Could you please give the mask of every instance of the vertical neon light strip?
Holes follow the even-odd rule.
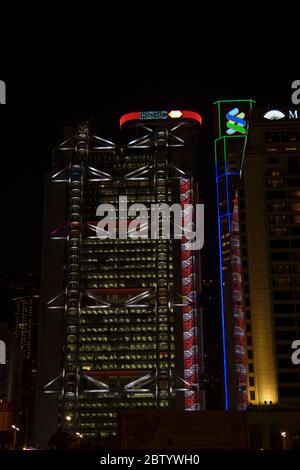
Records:
[[[225,409],[227,412],[229,408],[228,389],[227,364],[227,354],[226,339],[225,316],[224,301],[223,278],[223,273],[222,250],[221,225],[220,205],[219,190],[219,177],[216,178],[217,196],[218,225],[219,252],[220,285],[221,293],[221,306],[222,328],[222,334],[223,356],[224,380],[224,391]],[[217,157],[216,159],[216,175],[217,173]]]
[[[227,372],[227,351],[226,338],[225,315],[224,299],[223,280],[223,265],[222,248],[221,225],[220,201],[219,190],[219,181],[221,177],[226,173],[218,175],[218,162],[217,141],[220,140],[220,136],[219,139],[216,139],[214,144],[215,154],[216,185],[217,195],[217,208],[218,230],[219,252],[219,269],[220,273],[221,311],[222,333],[223,360],[224,387],[224,392],[225,410],[228,411],[229,407],[228,379]],[[220,103],[218,103],[218,113],[219,131],[219,135],[221,135],[220,114]],[[226,169],[224,167],[224,172]]]
[[[191,384],[199,384],[199,359],[197,313],[196,303],[195,270],[195,262],[193,252],[189,247],[189,241],[183,237],[181,244],[181,266],[182,288],[182,294],[187,300],[187,305],[183,307],[183,338],[184,370],[184,379]],[[180,178],[180,201],[184,215],[184,221],[185,227],[193,223],[193,211],[187,209],[184,205],[193,204],[194,195],[193,194],[193,180],[188,178]],[[193,390],[189,390],[184,393],[186,411],[195,411],[200,410],[199,392]]]
[[[248,404],[247,383],[246,352],[246,334],[245,327],[244,304],[242,285],[241,270],[240,238],[239,219],[239,208],[238,191],[236,191],[234,202],[232,221],[232,233],[230,242],[231,254],[231,266],[232,270],[231,277],[233,304],[234,328],[234,336],[235,352],[234,350],[236,378],[238,410],[242,411],[246,410]]]
[[[230,188],[231,176],[241,174],[238,172],[229,172],[227,166],[227,156],[226,139],[229,137],[222,135],[221,114],[221,103],[238,103],[236,102],[248,103],[251,112],[255,101],[251,100],[220,100],[213,104],[217,105],[218,121],[218,125],[217,130],[218,136],[215,140],[214,150],[215,154],[216,182],[217,200],[218,233],[219,241],[219,258],[220,280],[222,333],[223,356],[224,378],[224,392],[225,410],[228,411],[229,407],[228,373],[227,366],[226,324],[224,298],[223,275],[223,258],[222,235],[222,230],[221,221],[223,217],[227,217],[228,223],[228,233],[231,234],[231,225],[236,221],[232,221],[233,208],[230,208]],[[224,172],[219,175],[218,172],[218,155],[217,142],[223,139],[224,163]],[[226,204],[226,210],[221,214],[220,207],[220,189],[219,185],[223,178],[225,178]],[[235,359],[239,359],[239,366],[235,369],[239,369],[242,373],[239,379],[240,381],[239,386],[244,386],[245,371],[243,362],[235,355]],[[245,403],[245,397],[243,392],[238,395],[241,399],[239,402],[239,409],[244,409]],[[229,138],[242,138],[238,136],[232,136]],[[233,267],[237,270],[237,265]],[[246,136],[241,137],[245,139]],[[235,345],[236,343],[236,336],[235,339]]]

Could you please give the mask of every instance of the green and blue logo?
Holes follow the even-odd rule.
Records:
[[[240,112],[239,108],[234,108],[226,114],[227,122],[226,124],[228,129],[226,131],[228,135],[232,135],[238,132],[239,133],[244,135],[246,132],[245,125],[246,127],[246,121],[244,120],[245,116],[245,112]]]

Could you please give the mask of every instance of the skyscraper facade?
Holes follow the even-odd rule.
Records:
[[[32,436],[33,428],[33,421],[36,377],[37,361],[38,325],[38,321],[40,302],[38,293],[12,298],[12,310],[14,317],[14,329],[21,356],[22,370],[21,377],[21,394],[19,420],[19,424],[22,430],[22,437],[26,446]]]
[[[38,294],[35,294],[12,298],[15,325],[15,329],[17,340],[20,346],[21,354],[22,359],[30,360],[32,363],[32,368],[36,370],[36,351],[37,347],[36,343],[38,334],[37,331],[38,324],[39,296]]]
[[[198,203],[197,181],[194,177],[195,163],[199,157],[199,141],[201,118],[197,113],[186,111],[133,112],[123,116],[120,123],[127,144],[116,144],[96,135],[91,124],[86,123],[65,131],[66,139],[56,150],[53,162],[53,172],[46,181],[45,234],[43,266],[40,325],[39,369],[36,417],[36,436],[42,447],[58,426],[71,433],[79,432],[87,437],[103,437],[115,434],[116,412],[125,409],[177,408],[191,411],[204,409],[204,393],[201,387],[203,368],[202,319],[199,301],[201,285],[200,252],[191,250],[187,239],[165,239],[161,218],[156,238],[147,236],[143,226],[139,227],[141,237],[130,237],[136,215],[133,204],[142,203],[148,210],[146,225],[150,227],[151,204],[179,204],[184,211],[185,205]],[[96,208],[101,204],[107,204],[107,211],[116,213],[117,222],[114,234],[108,238],[99,238],[99,213]],[[182,212],[192,229],[195,217],[191,212]],[[126,198],[129,210],[124,212],[119,206],[120,200]]]
[[[221,130],[223,121],[224,136],[217,135],[215,143],[221,275],[220,279],[222,307],[224,351],[224,382],[227,393],[226,408],[245,409],[248,404],[259,405],[299,405],[299,372],[291,360],[293,340],[299,339],[299,285],[298,281],[299,233],[298,221],[299,201],[299,123],[297,110],[287,110],[252,108],[252,102],[243,101],[235,102],[216,102],[216,108]]]
[[[300,382],[299,367],[292,362],[292,342],[300,337],[300,293],[299,270],[300,246],[299,242],[300,230],[300,145],[299,141],[300,123],[295,112],[287,109],[280,111],[255,108],[251,115],[248,139],[245,151],[240,194],[240,225],[242,246],[243,280],[245,297],[248,367],[248,398],[250,403],[260,405],[300,405]]]
[[[220,276],[220,295],[222,326],[224,385],[224,394],[225,410],[232,409],[244,410],[247,405],[247,380],[246,357],[245,318],[241,272],[241,262],[239,224],[239,197],[238,193],[240,177],[243,160],[243,151],[245,146],[248,129],[249,114],[253,105],[253,100],[227,100],[215,102],[215,159],[219,248]]]
[[[21,383],[22,365],[19,345],[13,332],[9,329],[8,324],[4,322],[0,322],[0,339],[5,345],[4,361],[0,365],[0,400],[8,403],[12,413],[11,417],[13,421],[19,424],[19,419],[21,392]]]

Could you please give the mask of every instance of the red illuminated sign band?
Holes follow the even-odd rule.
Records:
[[[120,122],[120,127],[122,127],[126,122],[138,120],[138,121],[151,120],[163,120],[170,119],[174,120],[181,119],[190,119],[196,121],[202,126],[202,120],[201,116],[197,113],[192,111],[172,110],[170,111],[149,111],[133,112],[125,114],[121,117]]]

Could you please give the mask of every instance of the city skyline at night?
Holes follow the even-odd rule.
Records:
[[[147,377],[147,381],[159,381],[160,373],[152,374],[150,355],[156,356],[155,350],[149,352],[147,359],[136,351],[133,358],[131,351],[120,355],[120,349],[123,340],[119,338],[120,345],[115,352],[110,339],[115,335],[112,330],[114,319],[118,317],[117,329],[122,332],[124,338],[133,334],[133,330],[129,332],[121,324],[129,312],[122,311],[122,302],[131,308],[130,299],[144,293],[136,289],[152,290],[154,286],[139,275],[139,269],[145,268],[149,275],[154,272],[154,285],[158,280],[158,272],[166,262],[162,257],[163,251],[150,262],[158,265],[152,267],[142,258],[138,267],[138,257],[139,243],[144,246],[146,252],[151,246],[151,239],[138,242],[133,240],[102,241],[105,250],[97,255],[99,267],[95,268],[88,254],[92,252],[99,241],[91,229],[96,227],[95,217],[98,200],[90,187],[87,193],[77,194],[67,203],[66,189],[55,189],[51,197],[48,181],[44,201],[42,196],[43,178],[53,168],[54,179],[74,183],[74,190],[78,191],[78,174],[82,171],[80,158],[66,157],[66,152],[72,152],[71,148],[77,148],[78,155],[83,155],[83,136],[87,132],[96,137],[93,146],[88,148],[88,154],[91,159],[88,169],[84,168],[84,177],[101,185],[101,192],[104,202],[116,204],[116,197],[123,196],[128,197],[128,204],[151,202],[151,190],[146,188],[145,178],[151,180],[153,169],[150,161],[153,157],[165,141],[167,150],[172,154],[172,143],[189,142],[188,133],[183,139],[180,128],[174,140],[170,129],[184,120],[195,119],[195,123],[202,124],[200,144],[196,153],[193,147],[200,135],[191,134],[191,145],[187,144],[186,162],[184,157],[174,157],[180,159],[173,166],[172,172],[181,171],[190,158],[191,168],[189,175],[197,184],[197,201],[205,204],[204,245],[201,251],[201,259],[194,260],[188,265],[189,258],[183,259],[181,268],[174,247],[167,261],[169,276],[167,290],[165,285],[158,286],[159,294],[157,299],[158,303],[167,296],[167,308],[172,307],[172,301],[177,309],[187,309],[187,305],[179,306],[179,302],[168,298],[174,282],[178,284],[181,270],[182,285],[179,287],[186,293],[191,279],[197,279],[198,287],[192,289],[200,303],[204,318],[201,317],[200,338],[201,359],[199,363],[201,372],[196,380],[199,391],[191,391],[196,396],[200,391],[201,399],[191,405],[191,409],[195,406],[195,411],[204,410],[207,404],[208,409],[247,410],[252,406],[269,406],[274,407],[278,404],[287,407],[298,403],[298,376],[290,359],[292,352],[288,350],[290,343],[298,338],[298,297],[296,263],[297,248],[296,243],[297,207],[290,204],[297,204],[297,183],[293,188],[295,201],[290,201],[291,196],[289,192],[290,179],[296,182],[298,168],[297,164],[298,153],[297,135],[298,129],[298,109],[291,101],[290,81],[279,95],[264,96],[263,85],[252,88],[248,85],[240,88],[244,90],[243,94],[232,92],[231,88],[220,88],[216,98],[216,88],[206,84],[206,89],[211,91],[205,95],[204,90],[198,96],[195,86],[187,99],[179,91],[177,100],[169,99],[165,101],[161,91],[157,95],[154,89],[148,98],[139,98],[139,92],[133,100],[131,95],[121,104],[111,106],[108,98],[102,102],[106,104],[102,111],[98,109],[94,111],[96,104],[92,104],[88,112],[89,100],[76,111],[72,112],[68,107],[68,100],[72,101],[71,93],[64,104],[66,110],[43,110],[46,121],[42,123],[36,123],[36,131],[37,145],[25,147],[24,152],[29,152],[38,165],[33,170],[26,159],[21,160],[14,183],[3,188],[9,193],[18,194],[24,193],[23,206],[27,210],[19,212],[21,222],[26,217],[31,222],[26,224],[27,229],[22,232],[26,250],[22,249],[15,232],[7,243],[16,249],[4,252],[4,268],[16,272],[22,268],[45,271],[49,262],[56,265],[56,272],[60,272],[59,276],[55,275],[55,270],[51,268],[42,281],[41,289],[43,293],[41,304],[42,312],[47,302],[56,323],[56,328],[40,326],[40,332],[44,330],[41,341],[42,345],[40,356],[44,365],[39,369],[43,379],[38,384],[37,397],[43,388],[50,395],[58,389],[64,390],[63,395],[71,397],[72,387],[78,404],[81,399],[82,374],[87,377],[87,383],[95,386],[85,385],[88,394],[96,393],[96,387],[101,393],[103,398],[110,400],[110,404],[105,411],[96,410],[95,399],[82,400],[80,413],[77,404],[70,406],[71,398],[56,404],[54,397],[49,397],[49,407],[44,401],[37,415],[46,423],[50,423],[51,432],[38,430],[34,443],[41,441],[45,444],[57,428],[74,434],[78,433],[87,438],[105,438],[116,433],[113,423],[116,418],[117,405],[112,411],[113,397],[108,391],[126,387],[126,380],[131,377],[129,384],[136,386],[135,381]],[[251,189],[245,194],[247,183],[247,174],[252,175],[260,167],[261,178],[270,169],[277,174],[269,174],[270,184],[278,184],[283,178],[284,205],[283,213],[274,215],[268,205],[268,214],[262,205],[262,214],[266,213],[267,223],[262,215],[260,225],[262,233],[266,234],[267,253],[272,257],[272,264],[268,261],[263,271],[264,281],[272,284],[266,295],[273,297],[271,303],[273,311],[268,314],[268,331],[261,326],[262,319],[267,320],[267,313],[263,316],[255,312],[255,303],[259,304],[254,293],[259,292],[262,284],[255,280],[260,270],[253,267],[256,250],[251,244],[251,225],[254,215],[250,217],[251,209]],[[88,315],[89,311],[106,310],[112,318],[111,325],[82,325],[72,322],[72,315],[67,316],[68,320],[64,325],[62,336],[59,332],[60,322],[56,308],[61,307],[65,308],[64,294],[59,298],[61,292],[74,295],[75,286],[78,281],[74,262],[78,239],[82,243],[82,235],[78,238],[74,230],[70,233],[70,227],[66,222],[70,216],[75,224],[78,211],[78,200],[83,197],[85,214],[83,221],[84,231],[86,226],[91,232],[82,246],[83,251],[80,255],[80,308],[84,314]],[[185,374],[185,366],[178,359],[178,350],[180,326],[169,327],[168,334],[173,337],[168,350],[169,363],[161,382],[167,378],[167,370],[174,367],[181,371],[168,377],[170,390],[174,393],[181,380],[181,391],[185,397],[185,405],[172,405],[173,398],[161,400],[167,407],[189,409],[186,387],[190,385]],[[175,188],[175,183],[167,183],[167,201],[173,203],[180,200],[181,189]],[[272,234],[279,223],[278,217],[287,218],[280,225],[287,224],[288,235],[281,234],[284,239],[280,239],[280,246]],[[143,392],[145,396],[142,407],[165,407],[156,400],[158,395],[151,401],[151,387],[147,386]],[[290,257],[289,273],[273,271],[283,264],[279,261],[281,250]],[[51,239],[51,245],[44,241],[42,258],[40,254],[42,243],[42,213]],[[18,140],[17,145],[27,136],[34,118],[33,113],[20,130],[22,138]],[[159,124],[161,133],[154,140],[145,140],[145,136]],[[128,251],[129,244],[133,245],[135,261],[130,254],[130,262],[123,257],[121,248]],[[192,194],[193,190],[184,179],[186,175],[182,174],[182,194]],[[264,127],[264,135],[270,134],[269,149],[265,148],[266,141],[259,141],[258,136]],[[270,337],[268,359],[263,357],[266,350],[263,345],[265,333]],[[11,198],[11,208],[8,215],[8,224],[18,203],[17,199]],[[160,173],[152,181],[159,181],[157,195],[161,195],[163,177]],[[125,403],[128,398],[120,396],[117,400],[123,408],[135,408]],[[18,333],[21,340],[29,332],[21,326]],[[66,361],[67,354],[57,353],[61,343],[69,353]],[[146,328],[139,328],[135,326],[135,336],[146,336],[141,332]],[[190,345],[184,353],[186,363],[190,361]],[[74,244],[65,251],[63,238]],[[164,343],[158,339],[166,332],[156,333],[152,334],[160,344]],[[85,130],[75,126],[81,122],[89,122]],[[131,279],[130,263],[136,265],[132,281],[126,278]],[[82,296],[82,289],[88,291],[89,304]],[[255,204],[259,204],[272,189],[268,189]],[[59,160],[57,155],[60,146],[65,155]],[[283,306],[289,304],[292,309],[289,313],[283,311]],[[147,339],[152,325],[150,319],[144,326],[148,328]],[[124,179],[132,183],[123,188],[120,182]],[[0,314],[7,322],[7,313],[3,307]],[[287,133],[296,135],[295,140],[287,140]],[[49,201],[53,198],[50,217],[48,221]],[[134,186],[144,188],[134,196]],[[115,245],[119,247],[112,260],[108,253],[116,251]],[[215,350],[218,361],[209,356],[204,359],[204,355],[213,355]],[[218,109],[218,121],[214,117],[214,107]],[[260,185],[260,180],[253,179],[252,185]],[[191,337],[183,336],[185,342],[191,343]],[[266,313],[266,304],[257,308]],[[138,308],[145,309],[153,307],[144,304]],[[122,356],[122,367],[117,359],[118,355]],[[256,151],[256,161],[252,170],[251,167]],[[205,288],[202,290],[201,279],[205,279]],[[47,337],[53,338],[52,343],[47,345]],[[71,215],[68,211],[71,205],[75,211]],[[97,351],[101,352],[98,359],[93,358]],[[100,367],[100,361],[107,363],[107,367]],[[12,172],[9,159],[5,164]],[[279,152],[279,163],[275,163],[277,152]],[[69,168],[70,164],[74,171],[70,177]],[[117,379],[112,370],[120,372]],[[251,97],[251,100],[242,100],[243,96]],[[216,170],[214,166],[214,154],[217,160]],[[160,364],[168,362],[166,355]],[[57,146],[56,155],[50,150]],[[192,114],[188,111],[180,111],[184,109],[193,109]],[[21,146],[17,153],[19,159],[21,154]],[[121,155],[127,167],[123,168]],[[130,390],[132,402],[135,393]],[[221,259],[217,253],[221,246]],[[91,193],[91,203],[86,195]],[[177,85],[173,84],[175,96]],[[105,349],[103,341],[110,346]],[[274,168],[271,168],[271,153]],[[46,418],[45,411],[52,415]],[[105,162],[100,163],[102,154]],[[124,289],[135,290],[125,293]],[[51,346],[48,353],[45,346]],[[118,129],[120,116],[121,130]],[[114,162],[110,167],[109,158]],[[204,400],[204,390],[208,396]],[[196,265],[199,272],[193,271]],[[133,108],[141,111],[131,112]],[[269,164],[263,167],[263,161]],[[215,186],[216,176],[218,192]],[[11,116],[11,123],[16,118]],[[58,142],[65,142],[57,147]],[[96,102],[102,98],[98,95]],[[276,336],[275,342],[270,338]],[[269,365],[274,364],[273,371]],[[179,155],[178,150],[173,155]],[[88,244],[94,244],[89,249]],[[272,268],[272,276],[267,278],[270,274]],[[7,292],[5,281],[3,285]],[[193,107],[192,102],[198,103]],[[245,204],[249,209],[244,209]],[[70,273],[69,266],[73,269]],[[203,360],[206,365],[204,369]]]

